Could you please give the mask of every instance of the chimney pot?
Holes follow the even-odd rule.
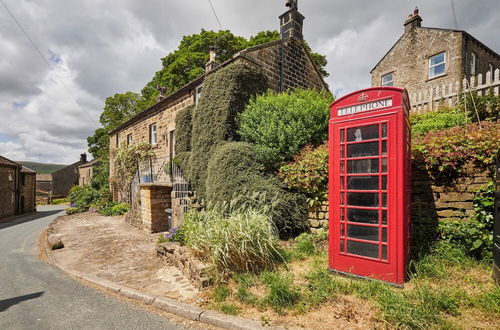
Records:
[[[82,153],[80,156],[80,163],[83,164],[87,162],[87,157],[86,153]]]

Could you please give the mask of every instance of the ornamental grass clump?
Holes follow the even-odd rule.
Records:
[[[259,209],[240,207],[231,207],[229,203],[222,203],[202,211],[191,210],[186,214],[183,229],[185,233],[185,245],[190,247],[194,254],[202,260],[211,264],[216,276],[223,278],[232,273],[249,272],[257,272],[264,269],[272,268],[276,262],[283,259],[278,250],[278,233],[269,216]]]

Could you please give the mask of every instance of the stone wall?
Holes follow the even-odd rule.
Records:
[[[415,225],[434,225],[441,221],[461,220],[465,221],[474,214],[473,207],[473,199],[475,195],[475,191],[484,186],[491,180],[491,175],[487,172],[475,172],[466,177],[460,178],[453,184],[440,185],[436,185],[426,172],[413,169],[412,196],[412,223]],[[309,211],[309,222],[312,232],[328,228],[328,201],[323,201],[320,207],[311,207]]]
[[[140,184],[138,193],[140,197],[139,201],[133,205],[126,217],[126,221],[132,225],[138,228],[151,233],[166,231],[173,227],[164,209],[171,208],[171,198],[172,188],[170,185],[166,184],[144,183],[146,184]]]
[[[254,61],[262,68],[265,75],[271,88],[276,91],[280,91],[281,58],[283,58],[283,89],[286,90],[298,88],[324,90],[328,90],[328,87],[322,78],[311,58],[308,54],[303,42],[295,38],[289,38],[282,42],[278,41],[271,44],[266,44],[248,49],[241,52],[242,56],[249,58]],[[283,48],[283,54],[280,52]]]
[[[52,196],[59,196],[66,197],[72,187],[78,185],[78,168],[82,163],[79,161],[63,168],[53,173],[52,174]]]
[[[24,177],[24,186],[22,183],[20,186],[20,196],[23,197],[24,203],[22,206],[22,211],[25,213],[35,212],[36,210],[35,192],[36,184],[36,177],[35,173],[23,173]]]
[[[17,169],[14,167],[5,166],[0,165],[0,218],[13,215],[16,213],[16,198],[15,194],[16,184],[17,176],[16,178]]]

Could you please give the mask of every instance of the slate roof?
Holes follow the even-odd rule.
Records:
[[[0,156],[0,165],[2,165],[10,167],[20,167],[21,165],[6,158],[2,156]]]
[[[30,174],[36,174],[36,172],[35,171],[28,168],[24,166],[22,166],[21,173]]]
[[[79,166],[79,168],[83,168],[92,166],[100,162],[100,159],[93,159],[92,161],[88,162],[85,163]]]

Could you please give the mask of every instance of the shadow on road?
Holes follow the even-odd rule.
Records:
[[[8,308],[12,306],[27,300],[35,299],[40,297],[45,293],[43,292],[36,292],[38,293],[34,293],[13,298],[2,300],[0,300],[0,312],[6,311]]]
[[[0,223],[0,230],[14,226],[25,223],[40,219],[49,216],[56,214],[62,211],[62,209],[58,209],[56,210],[50,210],[40,211],[31,215],[24,217],[15,219],[11,221],[3,223]]]

